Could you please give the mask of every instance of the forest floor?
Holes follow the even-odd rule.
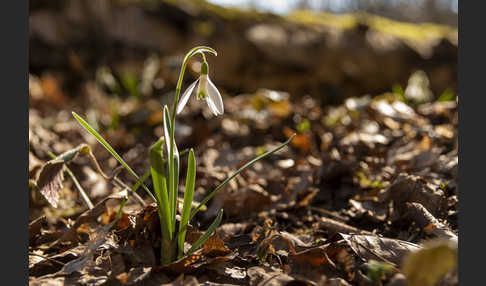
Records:
[[[136,182],[124,171],[118,172],[115,179],[105,180],[90,158],[75,148],[84,143],[89,146],[105,174],[112,175],[120,164],[75,121],[70,112],[75,111],[90,122],[140,176],[149,168],[148,149],[162,134],[162,105],[171,101],[174,93],[156,95],[130,94],[128,85],[120,85],[125,95],[115,97],[103,77],[83,84],[85,96],[70,97],[64,92],[55,76],[46,72],[43,76],[30,75],[29,145],[30,211],[29,273],[31,285],[384,285],[419,285],[440,281],[440,285],[457,285],[458,185],[458,118],[456,98],[447,93],[438,100],[429,99],[420,103],[406,97],[400,89],[377,95],[348,98],[341,105],[328,106],[309,96],[294,98],[287,93],[263,89],[251,94],[223,94],[225,114],[214,118],[204,101],[191,100],[176,121],[176,140],[180,150],[193,147],[196,153],[197,168],[195,201],[199,201],[210,191],[250,159],[276,146],[297,132],[290,145],[264,160],[258,162],[238,176],[209,202],[206,210],[195,217],[186,242],[191,243],[206,229],[220,209],[224,209],[224,217],[216,233],[195,254],[169,265],[160,267],[160,227],[155,206],[143,191],[138,191],[145,204],[130,198],[118,223],[112,223],[126,188]],[[60,165],[52,164],[50,152],[57,155],[70,150],[79,154]],[[90,209],[81,196],[67,168],[71,171],[94,205]],[[39,191],[47,185],[52,187],[47,195],[56,206],[52,206]],[[186,158],[182,157],[181,175],[186,173]],[[146,180],[147,187],[151,188],[151,180]]]

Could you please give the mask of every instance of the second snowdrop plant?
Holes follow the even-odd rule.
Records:
[[[163,118],[164,136],[159,138],[151,147],[149,154],[150,168],[141,178],[136,174],[101,135],[82,118],[73,111],[73,115],[79,123],[99,141],[125,168],[138,182],[132,186],[131,191],[135,192],[140,185],[156,203],[161,227],[161,263],[165,265],[191,254],[199,248],[214,232],[222,220],[223,210],[219,211],[218,215],[201,237],[184,253],[184,246],[188,223],[196,214],[223,186],[249,166],[281,149],[290,143],[295,134],[279,146],[256,157],[248,162],[227,178],[204,198],[193,209],[193,199],[196,175],[196,162],[193,148],[189,152],[185,185],[182,202],[182,209],[178,209],[180,155],[174,138],[175,122],[176,114],[179,114],[187,103],[197,85],[196,93],[197,99],[206,100],[210,110],[215,116],[224,114],[223,100],[220,93],[208,76],[209,65],[206,60],[205,52],[217,56],[215,49],[204,46],[199,46],[190,50],[184,58],[177,84],[171,114],[167,105],[163,106]],[[203,61],[199,78],[190,85],[180,97],[184,73],[189,59],[196,55],[201,55]],[[152,179],[153,191],[145,186],[144,182],[150,175]],[[118,212],[118,218],[127,199],[125,197]],[[176,220],[176,215],[179,210],[180,220]]]

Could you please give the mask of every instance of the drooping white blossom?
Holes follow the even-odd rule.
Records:
[[[196,84],[198,84],[196,94],[198,99],[205,99],[211,111],[215,116],[224,114],[224,107],[222,98],[220,93],[213,83],[210,79],[208,75],[207,63],[203,63],[200,77],[190,85],[183,94],[178,103],[177,110],[177,115],[183,110],[195,88]]]

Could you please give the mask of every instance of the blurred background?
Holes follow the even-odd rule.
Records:
[[[339,104],[347,97],[381,93],[395,88],[406,89],[412,74],[420,70],[421,81],[436,99],[446,92],[457,93],[457,46],[458,0],[415,0],[411,1],[349,0],[229,1],[225,0],[145,1],[109,0],[91,1],[31,1],[29,22],[30,58],[30,74],[45,84],[55,82],[62,94],[69,97],[82,95],[87,88],[86,83],[91,82],[112,94],[157,97],[173,91],[182,56],[194,45],[208,45],[219,51],[219,56],[210,58],[210,74],[214,82],[229,96],[245,93],[252,93],[261,88],[284,91],[295,97],[306,95],[319,98],[325,104]],[[187,81],[193,80],[200,67],[196,64],[191,66],[193,74],[186,77]]]
[[[458,11],[458,0],[292,0],[284,1],[274,0],[266,1],[244,0],[211,0],[208,2],[228,7],[236,7],[280,14],[290,13],[295,10],[300,9],[338,13],[366,12],[386,17],[397,20],[411,22],[429,22],[445,24],[457,27],[458,21],[457,15]]]

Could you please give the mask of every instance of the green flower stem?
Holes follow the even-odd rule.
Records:
[[[187,66],[188,60],[194,55],[199,52],[204,52],[204,51],[212,53],[215,55],[217,55],[216,51],[209,47],[199,46],[192,49],[188,52],[184,58],[178,80],[176,88],[176,92],[174,98],[174,102],[173,106],[170,133],[169,138],[170,136],[170,145],[168,157],[169,157],[169,197],[177,196],[177,191],[175,188],[174,176],[171,174],[174,174],[174,146],[175,124],[175,120],[177,104],[179,99],[181,90],[184,73]],[[173,208],[177,208],[177,200],[174,200],[175,204],[174,204],[169,207]],[[175,231],[175,224],[171,227],[173,227]],[[177,212],[171,212],[175,214]],[[175,218],[172,219],[175,220]]]

